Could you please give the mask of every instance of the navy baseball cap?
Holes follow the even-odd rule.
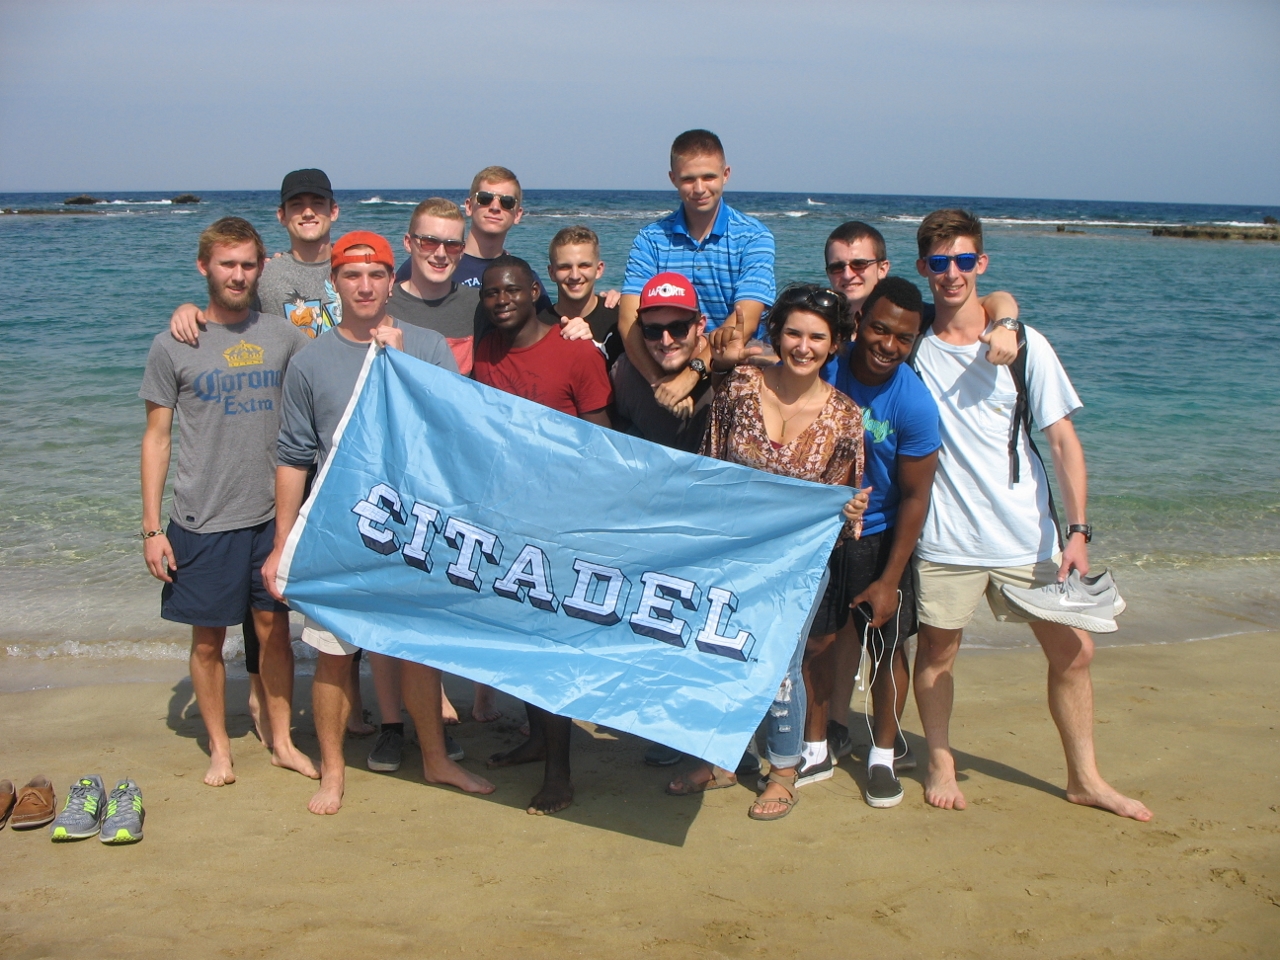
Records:
[[[281,188],[281,203],[282,207],[290,199],[301,194],[308,193],[320,196],[332,202],[334,198],[329,178],[321,169],[302,169],[290,172],[284,177]]]

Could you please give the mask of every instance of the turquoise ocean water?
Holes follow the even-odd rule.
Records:
[[[1008,289],[1018,297],[1025,318],[1053,341],[1087,406],[1077,420],[1089,460],[1094,563],[1112,565],[1131,604],[1116,642],[1169,642],[1280,626],[1280,244],[1154,238],[1151,225],[1190,222],[1259,223],[1278,209],[1036,200],[730,193],[730,203],[763,219],[778,239],[778,282],[822,280],[822,243],[833,226],[852,217],[876,224],[886,236],[894,271],[914,279],[914,231],[922,215],[939,206],[965,206],[985,219],[991,266],[980,289]],[[110,194],[98,214],[0,217],[0,464],[0,648],[11,658],[184,658],[187,631],[158,617],[159,584],[147,575],[141,559],[138,460],[144,414],[136,395],[149,343],[178,302],[207,299],[194,259],[199,230],[222,214],[241,214],[259,226],[273,251],[288,246],[274,215],[278,194],[261,191],[205,193],[199,206],[172,206],[155,193]],[[607,285],[619,286],[629,244],[640,227],[673,208],[675,193],[530,191],[523,223],[509,237],[509,250],[541,266],[550,236],[568,224],[587,223],[601,235]],[[340,227],[378,230],[398,244],[413,204],[432,193],[462,200],[466,190],[339,191]],[[971,629],[973,643],[999,646],[1030,641],[1029,634],[985,619]],[[0,207],[57,207],[65,195],[0,195]]]

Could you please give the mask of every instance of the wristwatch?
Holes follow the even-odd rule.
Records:
[[[1016,319],[1005,317],[994,321],[994,326],[1001,327],[1012,331],[1017,332],[1019,323]]]
[[[704,379],[710,375],[706,364],[700,358],[694,358],[688,364],[689,368],[699,375],[699,379]]]
[[[1075,533],[1079,533],[1083,534],[1086,543],[1091,543],[1093,531],[1091,524],[1071,524],[1068,528],[1068,538]]]

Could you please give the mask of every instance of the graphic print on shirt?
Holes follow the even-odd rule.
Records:
[[[296,290],[291,291],[283,306],[286,318],[313,339],[323,332],[341,322],[341,304],[330,281],[325,279],[325,300],[308,299]]]
[[[891,423],[888,419],[878,419],[873,407],[869,405],[862,408],[864,428],[866,432],[872,439],[872,443],[883,443],[895,432]]]
[[[274,396],[259,397],[251,395],[255,391],[263,391],[272,394],[278,392],[282,382],[282,370],[247,370],[242,368],[263,366],[264,348],[241,339],[240,343],[222,352],[228,369],[217,368],[197,374],[192,380],[192,391],[198,400],[220,405],[226,417],[274,410]]]

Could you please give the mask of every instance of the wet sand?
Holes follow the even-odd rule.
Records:
[[[413,750],[397,775],[372,774],[362,764],[372,740],[349,740],[347,805],[336,817],[318,818],[305,811],[312,783],[274,767],[250,731],[243,680],[232,681],[230,716],[239,782],[219,790],[203,786],[203,732],[181,664],[168,664],[169,678],[0,693],[0,775],[20,783],[43,772],[63,791],[77,775],[132,776],[142,785],[148,813],[144,842],[131,847],[49,843],[47,831],[0,834],[0,956],[7,958],[470,957],[1226,957],[1273,956],[1280,920],[1280,633],[1175,644],[1102,648],[1094,664],[1098,750],[1104,776],[1154,809],[1156,819],[1144,825],[1065,802],[1061,750],[1044,702],[1044,661],[1036,649],[972,650],[960,655],[954,737],[970,808],[960,813],[931,810],[922,801],[918,772],[905,778],[906,800],[894,810],[873,811],[860,798],[861,770],[846,761],[831,781],[805,788],[794,814],[778,824],[753,823],[744,816],[753,793],[743,786],[682,800],[660,792],[670,772],[646,768],[639,741],[584,727],[574,741],[578,803],[559,817],[528,817],[523,808],[540,780],[536,766],[494,772],[498,793],[482,799],[424,785]],[[517,742],[515,705],[502,697],[509,720],[453,728],[474,771],[487,754]],[[299,679],[297,741],[315,757],[307,680]],[[917,754],[924,753],[913,705],[903,723]],[[466,715],[470,685],[459,684],[454,701]]]

